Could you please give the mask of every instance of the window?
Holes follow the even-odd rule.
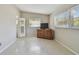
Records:
[[[76,6],[71,9],[71,13],[73,22],[73,27],[79,27],[79,5],[77,6]]]
[[[64,12],[60,14],[55,16],[54,23],[55,26],[57,27],[68,28],[79,29],[79,5],[77,5],[73,7]]]
[[[18,25],[18,20],[16,20],[16,25]]]
[[[21,26],[21,33],[24,33],[24,26]]]
[[[40,27],[41,20],[40,22],[40,20],[42,19],[34,17],[32,18],[30,18],[29,21],[29,27]]]
[[[69,12],[68,11],[63,13],[62,13],[58,15],[55,17],[55,21],[54,22],[56,27],[66,27],[66,28],[70,25],[68,24],[69,16]]]

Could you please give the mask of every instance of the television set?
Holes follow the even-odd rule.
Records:
[[[47,29],[48,27],[48,23],[41,23],[40,28],[43,29]]]

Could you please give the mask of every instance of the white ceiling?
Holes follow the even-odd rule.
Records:
[[[43,14],[51,14],[53,11],[53,13],[59,11],[61,9],[62,9],[62,7],[65,9],[67,7],[73,6],[71,5],[58,4],[17,4],[16,6],[19,10],[27,12],[30,12]],[[59,8],[60,6],[61,8]],[[56,10],[56,11],[55,12],[55,10]]]

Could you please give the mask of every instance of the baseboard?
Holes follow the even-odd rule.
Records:
[[[70,48],[66,45],[60,41],[59,40],[55,40],[64,47],[66,48],[74,54],[77,55],[79,55],[79,53],[75,52],[74,50]]]
[[[13,44],[16,40],[15,40],[11,42],[7,45],[7,46],[0,50],[0,54],[1,53]]]

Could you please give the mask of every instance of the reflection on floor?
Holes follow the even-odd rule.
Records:
[[[23,38],[17,39],[15,43],[3,52],[2,51],[1,55],[70,55],[74,54],[62,46],[54,40],[41,39],[39,38],[31,37],[29,38]]]

